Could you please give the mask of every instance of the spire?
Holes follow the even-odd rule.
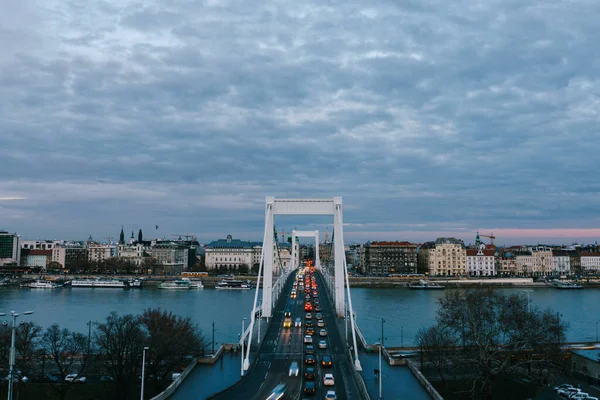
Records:
[[[132,229],[131,237],[129,238],[134,239],[134,232]]]
[[[141,243],[143,238],[142,231],[143,230],[139,229],[138,236],[138,242],[140,242]]]
[[[480,236],[478,230],[477,232],[476,239],[475,243],[477,247],[481,244]]]
[[[92,241],[93,243],[93,239],[91,234],[90,233],[88,240],[87,241],[91,243]]]
[[[123,244],[125,243],[124,238],[124,234],[123,225],[120,233],[119,242],[119,244]]]

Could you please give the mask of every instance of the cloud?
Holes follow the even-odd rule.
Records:
[[[89,232],[114,233],[121,225],[150,226],[157,220],[170,231],[253,233],[262,238],[264,197],[344,197],[346,230],[358,240],[404,232],[405,240],[464,229],[470,235],[482,226],[496,226],[495,232],[529,229],[540,235],[566,229],[596,229],[600,184],[592,176],[597,167],[600,77],[598,56],[588,50],[595,46],[600,3],[581,0],[575,3],[518,1],[475,3],[465,0],[449,3],[438,0],[370,3],[363,0],[250,3],[237,0],[192,2],[102,0],[82,6],[75,2],[33,1],[7,4],[0,18],[0,126],[2,132],[0,199],[19,197],[19,201],[3,201],[0,216],[26,237],[87,237]],[[327,222],[299,218],[300,224],[313,226]]]

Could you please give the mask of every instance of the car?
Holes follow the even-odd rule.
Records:
[[[314,355],[306,355],[304,359],[305,364],[315,364],[315,360],[316,362]]]
[[[293,361],[290,365],[289,370],[289,376],[298,376],[299,374],[299,365],[297,361]]]
[[[574,388],[574,386],[569,384],[562,384],[554,387],[554,391],[557,391],[561,389],[567,389]]]
[[[324,375],[324,379],[323,382],[324,386],[334,386],[335,383],[333,375],[334,374],[328,373]]]
[[[320,340],[319,343],[319,348],[322,349],[327,349],[327,344],[325,340]]]
[[[296,327],[300,327],[302,326],[302,322],[300,318],[296,318],[295,321],[294,326]]]
[[[287,388],[285,384],[278,384],[269,395],[266,399],[267,400],[278,400],[283,398],[286,392]]]
[[[320,319],[319,320],[323,319],[323,315],[321,313],[317,313],[316,315],[316,319]]]
[[[287,309],[284,312],[284,317],[291,317],[291,310]]]
[[[79,377],[78,374],[69,374],[65,376],[65,381],[68,382],[72,382],[70,383],[77,382],[83,383],[86,381],[86,377]]]
[[[306,312],[305,319],[312,319],[312,313],[308,312],[307,314]]]
[[[313,308],[311,304],[310,303],[306,303],[304,307],[304,310],[307,312],[309,312],[313,310]]]
[[[314,346],[312,345],[306,345],[304,350],[305,354],[314,354]]]
[[[307,327],[315,328],[314,327],[314,322],[313,324],[312,320],[310,320],[306,322],[305,325]]]
[[[316,390],[315,382],[309,381],[305,383],[304,389],[304,393],[308,395],[314,395]]]
[[[589,395],[587,393],[583,392],[578,392],[573,394],[568,397],[569,400],[587,400],[589,399]]]
[[[331,367],[333,363],[331,357],[328,355],[326,355],[322,357],[321,361],[321,365],[324,367]]]
[[[318,305],[314,308],[316,312],[320,312],[322,311],[322,307],[321,309],[320,305]],[[311,312],[312,310],[312,305],[311,307]]]
[[[332,390],[328,390],[326,393],[325,398],[325,400],[337,400],[336,393],[336,392]]]
[[[314,367],[307,367],[305,370],[304,375],[305,379],[310,380],[314,380],[316,376],[316,372]]]
[[[306,335],[314,335],[315,331],[313,327],[307,327],[306,330]]]
[[[327,336],[327,332],[326,329],[321,329],[319,333],[319,334],[321,337],[325,337]]]
[[[321,328],[324,328],[325,326],[325,324],[323,320],[319,320],[317,323],[317,326]]]
[[[304,338],[304,343],[307,344],[311,344],[313,343],[312,338],[312,336],[308,335],[307,334]]]

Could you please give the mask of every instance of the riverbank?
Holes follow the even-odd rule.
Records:
[[[534,288],[553,287],[549,282],[534,282],[532,278],[436,278],[429,279],[445,288],[462,288],[485,287],[508,288]],[[10,279],[6,286],[17,286],[36,279],[59,280],[67,281],[75,279],[96,278],[107,278],[123,280],[140,279],[144,282],[142,286],[156,287],[163,282],[181,279],[181,276],[137,275],[46,275],[31,274]],[[396,288],[408,288],[409,283],[414,283],[419,279],[404,279],[392,277],[350,276],[349,280],[351,288],[379,288],[383,289]],[[257,281],[257,275],[222,276],[211,275],[200,277],[191,277],[191,281],[202,281],[205,288],[216,288],[217,283],[225,279],[248,280],[255,286]],[[600,281],[578,281],[577,283],[586,288],[600,288]]]

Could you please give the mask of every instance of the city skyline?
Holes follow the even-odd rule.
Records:
[[[10,2],[2,5],[0,41],[0,117],[2,173],[0,177],[0,228],[31,238],[77,238],[117,236],[121,225],[150,234],[156,223],[162,235],[192,232],[205,241],[231,235],[250,240],[262,240],[265,196],[284,198],[344,198],[345,242],[373,240],[425,241],[448,235],[472,242],[476,231],[495,234],[498,244],[594,242],[600,235],[600,218],[597,212],[600,184],[592,177],[600,147],[597,140],[599,82],[594,49],[600,3],[534,3],[410,2],[401,5],[352,0],[334,6],[318,1],[261,3],[210,0],[203,3],[171,3],[164,0],[91,3],[85,7],[53,0],[40,6],[34,2]],[[281,228],[320,229],[332,225],[319,217],[276,220]]]

